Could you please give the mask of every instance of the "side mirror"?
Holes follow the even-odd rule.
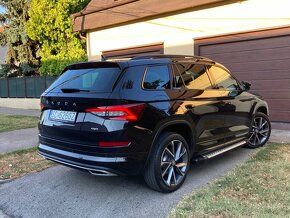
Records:
[[[251,83],[244,81],[241,82],[241,83],[243,91],[248,91],[249,89],[250,91]]]

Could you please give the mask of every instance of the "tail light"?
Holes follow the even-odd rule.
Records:
[[[130,142],[125,142],[125,141],[123,142],[100,142],[97,144],[101,147],[120,147],[129,146],[130,144]]]
[[[91,108],[86,109],[85,112],[89,112],[101,117],[108,119],[120,120],[135,121],[139,120],[140,117],[145,105],[143,104],[129,104],[127,105],[120,105],[103,107]]]
[[[41,102],[40,103],[40,107],[41,111],[44,109],[45,105]]]

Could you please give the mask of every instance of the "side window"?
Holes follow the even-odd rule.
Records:
[[[213,66],[209,66],[209,71],[211,75],[211,76],[215,82],[215,83],[218,87],[219,88],[223,88],[230,91],[234,91],[238,89],[238,85],[236,80],[226,71],[223,69],[219,67]]]
[[[211,83],[207,74],[205,66],[201,64],[190,64],[186,63],[184,64],[180,63],[182,64],[176,64],[176,68],[178,69],[186,87],[186,88],[191,89],[210,89],[212,88]]]
[[[179,88],[184,87],[183,81],[181,77],[180,72],[177,65],[176,64],[172,64],[173,74],[173,84],[174,88]]]
[[[144,89],[170,89],[170,78],[169,69],[167,65],[162,65],[164,66],[151,66],[147,67],[144,78],[143,85]]]

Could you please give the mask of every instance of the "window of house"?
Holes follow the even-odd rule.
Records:
[[[143,85],[144,89],[169,89],[171,88],[170,83],[170,78],[169,69],[167,65],[164,65],[160,66],[153,66],[147,67],[144,78]]]
[[[183,85],[184,84],[181,84],[183,79],[183,81],[185,86],[189,89],[199,89],[203,90],[204,89],[208,89],[212,88],[210,80],[206,71],[206,69],[204,65],[200,64],[190,64],[186,63],[184,64],[180,63],[182,64],[177,64],[173,67],[174,71],[178,70],[180,74],[181,78],[178,78],[178,76],[175,72],[176,77],[175,79],[175,83],[177,88]]]
[[[234,91],[238,89],[238,85],[236,80],[225,70],[219,67],[215,66],[209,66],[209,71],[214,81],[218,88],[223,88],[230,91]]]

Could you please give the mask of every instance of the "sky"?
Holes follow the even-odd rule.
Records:
[[[0,6],[0,13],[4,12],[4,8]]]

